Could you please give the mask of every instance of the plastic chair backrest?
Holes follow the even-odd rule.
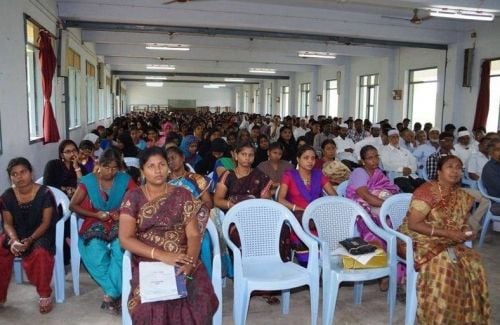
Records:
[[[69,200],[66,194],[60,190],[54,187],[50,186],[48,186],[53,194],[55,199],[56,205],[57,206],[61,206],[62,210],[63,216],[69,215],[72,213],[69,209]]]
[[[140,168],[139,161],[139,159],[135,157],[124,157],[124,161],[125,163],[128,167],[133,166],[133,167]]]
[[[484,197],[495,202],[500,203],[500,198],[494,197],[488,194],[488,193],[482,181],[482,179],[479,179],[477,183],[478,187],[479,190]]]
[[[187,167],[188,171],[194,173],[195,173],[195,169],[188,163],[185,163],[185,167]]]
[[[338,185],[336,191],[338,195],[339,196],[346,197],[347,186],[348,186],[349,181],[347,180],[345,181],[344,181]]]
[[[43,185],[44,177],[43,176],[39,178],[34,182],[41,185]]]
[[[266,257],[280,259],[279,246],[278,244],[283,223],[290,217],[295,218],[288,209],[281,204],[271,200],[261,199],[251,199],[239,203],[232,207],[226,214],[223,223],[235,224],[240,238],[242,255],[243,259]]]
[[[411,201],[412,195],[411,193],[400,193],[392,196],[385,200],[381,208],[380,213],[380,219],[382,224],[385,229],[390,228],[397,230],[402,223],[406,215]],[[388,227],[387,218],[389,218],[392,225],[392,227]]]
[[[355,202],[349,199],[337,196],[331,197],[323,197],[315,200],[307,206],[302,219],[302,225],[306,230],[306,232],[310,233],[307,228],[309,227],[309,220],[313,220],[317,230],[319,239],[327,244],[330,251],[334,250],[340,246],[339,242],[347,238],[354,236],[356,232],[355,228],[355,224],[357,217],[363,215],[367,218],[370,218],[364,209]]]

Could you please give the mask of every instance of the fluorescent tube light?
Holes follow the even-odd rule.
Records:
[[[239,78],[224,78],[224,81],[229,82],[245,82],[245,79]]]
[[[163,82],[147,82],[145,83],[147,87],[163,87]]]
[[[167,77],[161,76],[146,76],[145,79],[150,80],[167,80]]]
[[[445,18],[460,19],[468,20],[485,21],[493,21],[495,16],[490,12],[486,12],[478,10],[477,11],[470,9],[461,9],[439,8],[431,8],[430,11],[430,16]]]
[[[151,70],[175,70],[175,66],[171,65],[155,65],[151,64],[146,66],[146,69]]]
[[[275,74],[277,70],[276,69],[266,68],[250,68],[249,71],[251,73],[269,74]]]
[[[335,53],[330,52],[326,52],[306,51],[299,51],[298,54],[299,57],[310,58],[320,58],[331,59],[335,59],[336,57]]]
[[[224,84],[207,84],[203,86],[204,88],[211,89],[216,89],[227,86]]]
[[[156,43],[147,43],[145,48],[151,50],[161,50],[180,51],[188,51],[190,50],[189,45],[185,44],[176,44]]]

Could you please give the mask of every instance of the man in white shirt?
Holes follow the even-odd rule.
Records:
[[[347,137],[348,128],[349,130],[348,124],[344,123],[340,124],[339,135],[334,140],[336,144],[337,148],[337,152],[336,153],[337,159],[341,160],[345,164],[352,170],[355,168],[359,167],[358,161],[354,155],[354,148],[355,146],[353,140]]]
[[[402,191],[409,193],[413,192],[416,188],[425,182],[423,179],[419,179],[416,174],[417,166],[417,159],[406,149],[399,146],[399,132],[395,129],[388,130],[389,145],[383,146],[379,153],[384,170],[390,173],[394,179],[394,183],[400,187]]]
[[[488,149],[489,139],[484,137],[480,140],[478,148],[480,150],[477,152],[473,152],[470,157],[467,168],[468,177],[473,180],[478,180],[481,176],[484,165],[489,161]]]
[[[276,142],[279,137],[279,133],[281,126],[280,116],[279,115],[275,115],[273,120],[270,124],[270,141],[272,142]]]
[[[471,140],[470,134],[468,130],[464,130],[459,132],[458,133],[458,140],[456,144],[454,145],[455,155],[459,157],[461,160],[463,164],[465,170],[467,170],[468,162],[471,156],[472,152],[476,151],[472,149],[470,144]]]
[[[439,147],[439,142],[431,144],[426,139],[427,134],[423,130],[416,132],[416,141],[418,145],[412,153],[417,160],[417,165],[418,171],[422,171],[425,167],[427,159],[429,156],[437,151]],[[423,173],[418,173],[421,175]]]
[[[380,149],[383,145],[380,135],[381,126],[377,123],[378,124],[373,124],[370,131],[371,135],[356,143],[355,144],[354,150],[354,154],[357,160],[360,160],[360,151],[363,147],[367,145],[371,145],[375,147],[379,152],[381,150]]]
[[[293,132],[293,134],[296,141],[299,137],[305,136],[305,135],[309,130],[306,126],[306,120],[303,118],[301,118],[299,123],[299,127],[296,128]]]

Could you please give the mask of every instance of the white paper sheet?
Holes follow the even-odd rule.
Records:
[[[176,280],[175,270],[174,266],[159,262],[139,262],[139,285],[140,289],[141,303],[169,300],[177,299],[181,297],[178,292]]]

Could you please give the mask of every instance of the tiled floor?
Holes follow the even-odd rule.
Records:
[[[73,324],[112,325],[121,323],[121,318],[100,312],[101,292],[89,277],[84,272],[81,281],[81,295],[77,297],[72,294],[70,275],[66,282],[66,292],[67,298],[64,304],[56,304],[54,309],[49,315],[39,315],[35,288],[29,284],[17,285],[13,282],[10,288],[7,304],[0,311],[0,324],[28,324],[32,325],[57,324]],[[335,324],[387,324],[387,306],[385,302],[385,295],[379,291],[377,283],[365,285],[362,305],[353,305],[352,286],[343,286],[340,291],[336,309]],[[259,297],[252,298],[248,315],[247,324],[267,324],[300,325],[310,323],[309,290],[303,289],[291,294],[291,306],[289,315],[281,315],[279,305],[269,306]],[[493,313],[492,324],[500,324],[500,259],[495,247],[500,246],[500,233],[490,232],[486,239],[485,245],[479,251],[482,255],[489,279],[490,297]],[[224,290],[223,313],[223,324],[232,324],[232,283],[228,280],[228,285]],[[394,320],[394,324],[404,324],[404,305],[397,304]]]

